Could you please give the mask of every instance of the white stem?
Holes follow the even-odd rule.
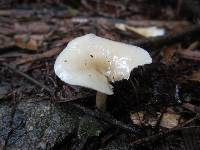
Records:
[[[96,106],[99,110],[104,111],[106,110],[106,105],[107,95],[103,93],[99,92],[97,92],[96,97]]]

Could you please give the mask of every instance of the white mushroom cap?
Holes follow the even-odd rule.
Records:
[[[69,84],[82,86],[85,87],[90,88],[109,95],[113,95],[113,87],[109,82],[119,81],[120,80],[129,78],[131,70],[136,67],[146,64],[151,64],[152,60],[148,52],[143,49],[136,46],[126,44],[118,42],[113,41],[99,37],[93,34],[87,34],[77,38],[68,43],[67,47],[60,53],[56,60],[54,67],[56,75],[63,81]]]

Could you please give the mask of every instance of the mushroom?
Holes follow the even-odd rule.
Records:
[[[67,47],[60,53],[56,60],[54,67],[55,72],[58,77],[63,81],[67,83],[72,85],[76,85],[86,87],[97,91],[96,98],[96,107],[105,112],[106,107],[106,103],[107,95],[113,95],[113,86],[109,83],[125,79],[129,79],[130,73],[132,69],[145,64],[150,64],[152,61],[152,59],[147,51],[139,47],[105,39],[97,36],[93,34],[86,34],[86,35],[76,38],[68,43]]]

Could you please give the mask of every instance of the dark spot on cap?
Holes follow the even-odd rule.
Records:
[[[67,60],[64,60],[64,62],[67,62]]]
[[[93,58],[94,56],[90,54],[90,57]]]

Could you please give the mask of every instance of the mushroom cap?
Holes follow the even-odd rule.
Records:
[[[67,47],[60,53],[56,60],[54,67],[55,72],[58,77],[63,81],[69,84],[73,85],[77,85],[93,89],[111,96],[113,93],[113,88],[110,82],[118,81],[124,79],[129,79],[130,73],[132,69],[137,67],[141,65],[148,64],[152,63],[152,59],[147,51],[139,47],[110,40],[99,37],[93,34],[86,34],[86,35],[76,38],[68,43]]]

